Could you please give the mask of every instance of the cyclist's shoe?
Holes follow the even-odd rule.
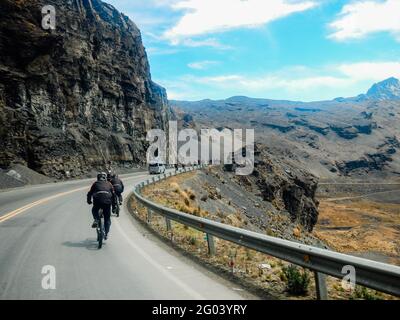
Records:
[[[104,240],[107,240],[108,236],[108,234],[105,234],[104,236]]]
[[[92,228],[97,228],[98,224],[96,220],[95,219],[92,225]]]

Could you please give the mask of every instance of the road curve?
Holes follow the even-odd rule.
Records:
[[[400,190],[397,189],[395,190],[380,191],[378,192],[368,193],[356,196],[344,197],[328,198],[324,198],[323,201],[328,202],[334,202],[338,201],[351,200],[367,198],[372,196],[379,195],[395,193],[399,193],[400,191]]]
[[[146,231],[128,214],[126,208],[122,208],[121,217],[112,219],[110,238],[101,250],[97,250],[97,244],[94,230],[90,228],[92,220],[89,207],[86,203],[86,193],[93,181],[88,179],[63,183],[50,184],[21,188],[0,192],[0,299],[164,299],[241,299],[254,297],[180,255],[166,245],[146,235]],[[56,289],[42,289],[43,266],[54,266],[56,274]],[[146,177],[146,173],[136,173],[122,176],[128,190],[132,190],[133,186]]]

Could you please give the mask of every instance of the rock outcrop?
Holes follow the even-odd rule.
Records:
[[[20,163],[45,175],[60,178],[67,176],[79,176],[94,168],[100,168],[110,164],[130,166],[144,162],[147,145],[145,132],[152,128],[166,129],[170,114],[166,91],[151,80],[150,68],[139,30],[135,24],[113,7],[99,0],[1,0],[0,8],[0,167],[7,167],[14,163]],[[56,30],[46,30],[42,28],[42,8],[46,5],[53,5],[56,10]]]
[[[285,209],[289,212],[293,222],[298,222],[311,232],[318,220],[318,202],[315,197],[318,184],[318,179],[308,171],[281,161],[273,157],[263,145],[259,144],[256,146],[255,169],[252,175],[256,177],[259,189],[264,200],[272,202],[277,208]]]
[[[251,176],[236,176],[235,178],[241,186],[247,186],[256,185],[258,192],[263,200],[272,203],[277,210],[286,210],[290,215],[292,222],[301,224],[306,229],[311,232],[318,220],[318,207],[319,203],[316,199],[316,192],[318,185],[318,179],[308,171],[299,167],[277,158],[271,154],[269,149],[262,144],[258,143],[255,145],[254,164],[255,168]],[[232,172],[236,169],[236,164],[231,165],[225,164],[224,171]]]

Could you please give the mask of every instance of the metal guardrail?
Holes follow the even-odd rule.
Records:
[[[164,207],[145,198],[140,193],[141,189],[145,186],[177,174],[205,167],[203,166],[196,166],[179,170],[173,173],[164,174],[141,183],[135,187],[134,194],[138,202],[148,209],[148,222],[150,221],[152,212],[162,215],[166,218],[167,228],[171,229],[171,220],[196,229],[207,234],[208,245],[210,254],[215,254],[214,236],[231,242],[275,257],[314,271],[318,299],[328,299],[325,278],[326,274],[341,279],[345,277],[347,273],[342,273],[343,267],[348,266],[355,267],[356,284],[396,296],[400,296],[400,267],[340,253],[303,244],[257,233],[195,216]]]

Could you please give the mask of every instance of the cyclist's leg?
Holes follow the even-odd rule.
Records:
[[[111,205],[104,205],[103,207],[104,225],[105,229],[105,233],[108,234],[110,230],[111,222]]]
[[[123,200],[122,193],[117,193],[118,199],[120,204],[122,204]]]
[[[97,220],[99,219],[99,213],[100,207],[95,205],[93,205],[92,210],[92,214],[94,219]]]
[[[116,194],[114,194],[112,198],[112,212],[114,213],[116,212],[117,198]]]
[[[93,205],[92,210],[92,214],[94,219],[94,223],[92,225],[93,228],[97,227],[97,222],[99,219],[99,213],[100,207],[96,205]]]

